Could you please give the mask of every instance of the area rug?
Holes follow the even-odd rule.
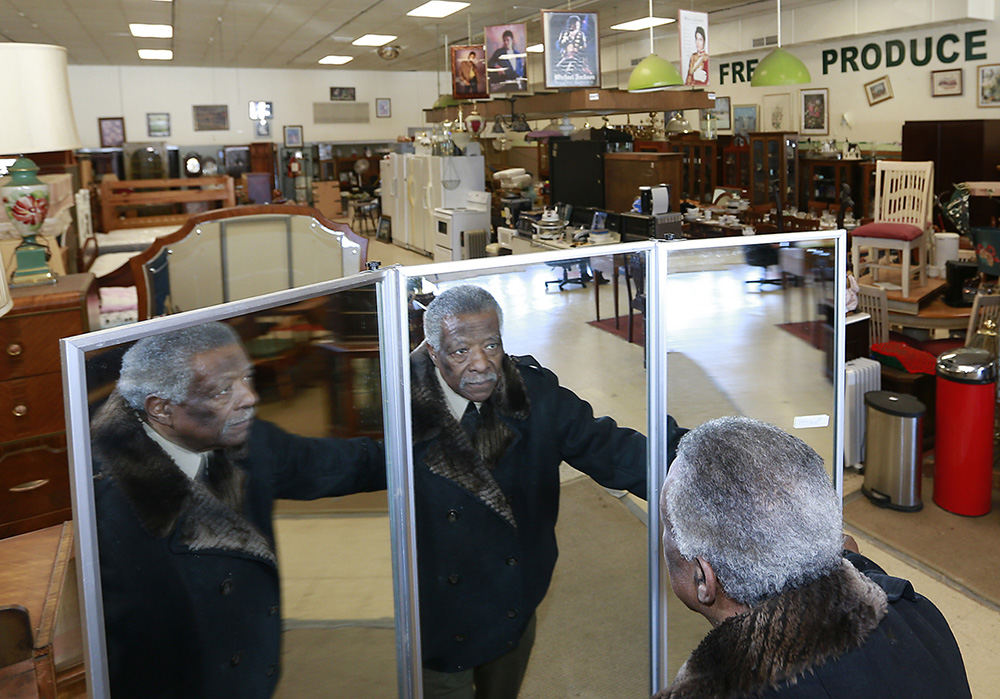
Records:
[[[627,340],[628,336],[629,317],[626,315],[617,317],[618,327],[615,326],[616,318],[610,318],[588,322],[589,325],[613,334],[623,339]],[[645,318],[643,314],[639,313],[634,313],[632,317],[633,336],[632,343],[642,346],[645,341]]]
[[[913,513],[901,512],[875,506],[859,491],[845,499],[844,512],[845,523],[858,529],[866,535],[910,557],[994,605],[1000,606],[1000,546],[982,544],[988,541],[996,542],[1000,526],[1000,494],[994,489],[992,512],[980,517],[967,517],[950,513],[937,506],[933,501],[933,479],[925,476],[922,483],[923,509]]]
[[[785,331],[806,342],[811,346],[817,349],[823,350],[822,341],[823,336],[821,330],[823,325],[823,321],[819,320],[783,323],[778,324],[778,327]]]

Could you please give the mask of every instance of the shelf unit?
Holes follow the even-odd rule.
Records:
[[[799,180],[798,173],[798,135],[794,133],[770,132],[750,132],[749,137],[750,161],[750,191],[751,203],[756,205],[774,202],[773,184],[777,183],[783,204],[797,205],[799,200],[798,191]]]

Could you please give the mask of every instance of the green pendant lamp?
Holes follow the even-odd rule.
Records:
[[[781,48],[781,1],[777,0],[777,30],[778,46],[756,66],[750,84],[755,87],[811,83],[811,75],[802,61],[787,51]]]
[[[649,29],[650,45],[650,55],[643,59],[633,70],[629,77],[627,88],[628,92],[639,93],[657,91],[673,86],[682,85],[684,81],[679,72],[671,63],[655,54],[653,42],[653,28],[651,25]],[[649,16],[653,17],[652,6],[652,0],[649,0]]]

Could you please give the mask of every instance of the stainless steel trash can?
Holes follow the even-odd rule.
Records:
[[[876,505],[904,511],[917,511],[922,508],[921,493],[922,425],[925,405],[912,395],[883,391],[872,391],[865,394],[866,416],[866,448],[865,471],[862,492]]]

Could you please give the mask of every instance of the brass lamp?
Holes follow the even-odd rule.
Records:
[[[8,97],[10,102],[6,109],[0,110],[0,154],[16,155],[76,149],[80,144],[69,92],[66,50],[59,46],[10,42],[0,44],[0,64],[5,68],[0,74],[0,93]],[[10,168],[10,176],[0,183],[0,203],[17,232],[23,239],[16,252],[16,267],[12,275],[12,286],[55,282],[54,277],[48,265],[48,250],[36,240],[49,209],[49,186],[36,177],[38,167],[29,158],[19,157]]]

